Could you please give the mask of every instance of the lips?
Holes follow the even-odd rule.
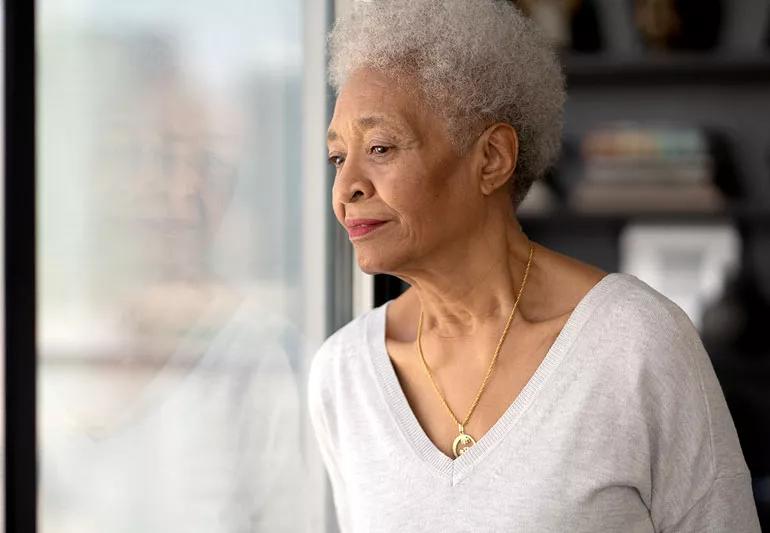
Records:
[[[348,228],[357,226],[362,225],[374,225],[385,222],[384,220],[376,219],[371,219],[361,218],[359,219],[346,219],[345,224]]]
[[[345,225],[351,238],[366,235],[377,229],[386,223],[386,221],[375,219],[351,219],[345,221]]]

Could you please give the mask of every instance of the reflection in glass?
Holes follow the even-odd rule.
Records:
[[[261,2],[230,2],[229,16],[215,4],[142,3],[66,2],[40,6],[39,134],[40,426],[41,444],[40,522],[43,533],[306,531],[311,521],[308,509],[322,495],[303,436],[303,307],[306,290],[301,286],[300,211],[300,180],[296,163],[301,127],[298,97],[301,80],[299,1],[277,7]]]

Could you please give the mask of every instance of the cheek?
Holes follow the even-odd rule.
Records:
[[[426,194],[429,189],[429,185],[422,169],[415,165],[404,164],[391,169],[385,174],[381,176],[376,185],[379,194],[399,215],[412,219],[426,201]]]
[[[433,166],[429,168],[413,168],[400,174],[398,180],[394,181],[392,185],[391,197],[401,205],[408,207],[409,211],[427,214],[447,216],[465,204],[471,192],[463,177],[462,169],[457,166],[446,165],[444,166]]]
[[[405,236],[409,240],[422,243],[432,240],[443,232],[444,222],[450,214],[451,207],[447,193],[447,183],[441,182],[434,174],[417,172],[413,169],[410,173],[404,172],[400,173],[397,178],[383,183],[383,189],[380,193],[385,201],[389,204],[392,210],[399,216]]]

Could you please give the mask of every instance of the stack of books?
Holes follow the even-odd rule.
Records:
[[[584,166],[583,178],[573,189],[568,201],[575,211],[605,213],[652,212],[711,212],[723,210],[725,206],[724,196],[714,183],[715,163],[709,148],[708,137],[703,130],[693,127],[673,125],[658,125],[625,122],[606,125],[589,132],[581,141],[581,153]]]

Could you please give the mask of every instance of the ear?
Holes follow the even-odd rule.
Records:
[[[488,195],[507,184],[512,177],[517,164],[518,152],[518,136],[515,129],[508,123],[497,123],[488,127],[479,138],[483,152],[483,163],[481,167],[481,187],[483,194]]]

